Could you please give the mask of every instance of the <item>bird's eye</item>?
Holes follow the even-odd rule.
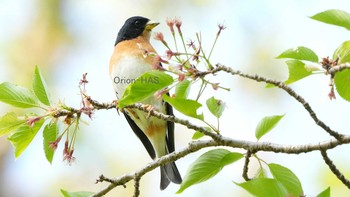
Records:
[[[141,24],[139,20],[137,20],[134,22],[135,26],[140,26],[140,24]]]

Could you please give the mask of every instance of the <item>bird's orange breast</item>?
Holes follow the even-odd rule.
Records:
[[[109,69],[110,73],[113,73],[114,66],[117,65],[117,62],[127,55],[128,56],[133,56],[134,58],[138,58],[143,59],[150,64],[149,66],[151,67],[155,60],[154,56],[149,54],[156,53],[155,49],[151,46],[150,42],[145,37],[141,36],[131,40],[126,40],[119,43],[115,46],[113,53],[110,60],[110,65]]]

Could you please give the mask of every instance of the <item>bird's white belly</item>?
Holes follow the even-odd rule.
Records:
[[[144,59],[136,58],[129,57],[125,56],[114,65],[113,68],[112,72],[110,76],[113,82],[113,86],[116,92],[118,99],[120,99],[125,89],[128,85],[136,80],[142,74],[151,70],[150,66],[148,65]]]

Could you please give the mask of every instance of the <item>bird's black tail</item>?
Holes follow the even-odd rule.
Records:
[[[166,164],[160,167],[161,173],[161,178],[160,189],[163,190],[172,182],[177,184],[181,184],[182,183],[182,179],[180,174],[177,168],[175,163],[173,162]]]

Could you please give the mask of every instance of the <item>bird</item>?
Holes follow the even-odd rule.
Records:
[[[161,63],[157,60],[156,56],[151,54],[157,54],[150,42],[151,30],[160,24],[142,16],[134,16],[127,19],[119,31],[114,46],[114,50],[111,57],[109,67],[109,72],[117,98],[119,100],[128,85],[144,73],[158,68],[157,66],[161,67]],[[167,154],[175,151],[174,134],[174,123],[170,121],[165,121],[149,115],[141,110],[128,108],[122,111],[128,123],[133,131],[143,144],[149,155],[153,160]],[[163,190],[172,182],[176,184],[182,184],[182,179],[175,162],[171,162],[160,166],[161,181],[160,179],[160,189]],[[155,96],[151,96],[140,102],[152,107],[152,109],[167,115],[173,115],[173,110],[170,104]],[[144,87],[147,88],[147,83]]]

